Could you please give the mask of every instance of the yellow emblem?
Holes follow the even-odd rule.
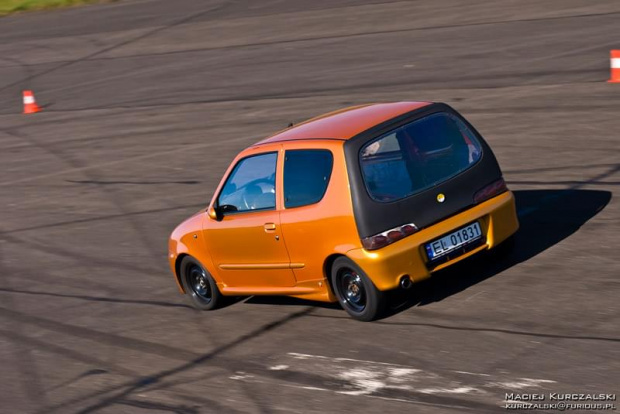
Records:
[[[443,193],[439,193],[436,198],[439,203],[443,203],[445,200],[445,195]]]

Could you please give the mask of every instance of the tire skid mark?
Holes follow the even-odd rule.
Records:
[[[185,132],[191,132],[201,128],[197,126],[187,127],[171,126],[173,127],[163,127],[146,130],[132,131],[130,134],[122,135],[118,133],[108,134],[100,134],[84,137],[57,139],[49,144],[53,146],[64,146],[72,144],[90,144],[101,141],[121,140],[126,141],[129,139],[141,139],[145,137],[158,136],[165,136],[169,134],[179,135]],[[73,121],[83,121],[82,117],[73,117],[69,120],[59,117],[60,119],[49,120],[40,122],[34,125],[23,125],[18,128],[47,126],[54,125],[58,123],[64,124]],[[270,121],[266,120],[252,121],[248,119],[242,120],[239,119],[235,121],[237,126],[259,126],[271,125]],[[221,128],[231,126],[229,121],[221,123],[212,122],[203,126],[205,130],[210,129]],[[26,143],[20,143],[10,146],[4,147],[4,150],[11,150],[31,147]],[[48,110],[47,112],[62,112]],[[139,127],[143,126],[138,124]]]
[[[65,154],[64,152],[41,143],[32,138],[26,134],[21,133],[17,130],[4,129],[4,132],[26,141],[30,143],[34,146],[43,150],[56,158],[60,161],[75,168],[83,168],[85,167],[81,161]],[[130,227],[134,230],[136,237],[153,259],[156,261],[160,258],[159,248],[154,245],[148,237],[143,237],[148,233],[139,221],[135,219],[128,219],[127,221]],[[130,213],[114,189],[103,186],[97,186],[104,198],[122,214],[127,218]],[[87,179],[96,181],[99,177],[87,170],[81,171]]]
[[[28,251],[37,251],[42,252],[70,260],[79,265],[86,263],[97,265],[103,268],[110,268],[125,271],[132,271],[143,274],[150,274],[162,271],[161,267],[153,266],[144,266],[136,265],[129,261],[126,262],[116,261],[108,257],[104,258],[77,252],[77,249],[62,248],[57,244],[52,245],[36,242],[31,239],[25,240],[12,236],[13,231],[4,232],[0,230],[0,235],[6,240],[15,245],[27,246]],[[35,228],[38,230],[45,227],[45,226]]]
[[[518,19],[511,19],[492,21],[418,27],[357,32],[345,34],[303,37],[294,39],[289,39],[260,42],[255,42],[218,46],[161,52],[147,53],[135,53],[130,55],[114,56],[98,56],[104,53],[149,36],[153,33],[148,33],[121,43],[125,44],[114,45],[77,60],[60,60],[34,64],[31,66],[59,63],[58,67],[34,75],[35,78],[82,61],[115,60],[150,57],[167,56],[188,53],[196,53],[268,46],[273,46],[316,41],[328,41],[369,36],[376,36],[432,30],[440,30],[506,24],[530,22],[542,22],[552,20],[559,20],[580,18],[614,16],[620,13],[620,11],[611,12],[591,13],[571,15]],[[580,51],[572,51],[558,54],[559,56],[576,54]],[[168,27],[159,27],[150,31],[157,32]],[[10,84],[0,89],[0,91],[15,85]],[[545,60],[554,56],[548,56],[540,59]],[[583,50],[590,50],[591,46]]]
[[[198,204],[194,204],[145,210],[126,213],[112,214],[80,219],[63,221],[54,223],[44,224],[28,227],[14,229],[10,229],[5,231],[0,231],[0,236],[4,236],[11,234],[47,228],[61,227],[92,222],[122,219],[133,216],[146,215],[170,211],[190,209],[204,207],[206,203],[200,203]]]
[[[263,93],[222,96],[205,99],[193,99],[182,101],[159,101],[140,99],[118,102],[103,106],[91,106],[75,108],[51,109],[47,112],[73,112],[98,110],[141,109],[184,106],[246,101],[281,100],[299,98],[308,98],[336,96],[361,90],[368,92],[390,88],[415,87],[432,88],[436,85],[442,89],[458,88],[432,77],[419,77],[414,79],[403,79],[354,83],[346,85],[327,85],[323,87],[303,87],[279,92],[275,91],[270,94]],[[463,75],[459,77],[458,89],[498,89],[526,85],[521,83],[497,84],[497,82],[518,80],[524,82],[532,78],[539,79],[544,76],[557,75],[557,71],[547,70],[526,72],[520,71],[500,71],[475,75]],[[599,81],[596,77],[601,74],[601,69],[582,69],[574,70],[566,69],[561,74],[570,75],[592,75],[590,80],[570,80],[555,82],[552,86],[580,83],[598,83]],[[495,84],[490,82],[495,80]]]
[[[11,62],[16,63],[16,66],[20,68],[20,70],[24,71],[27,77],[23,81],[23,89],[30,89],[30,84],[29,79],[31,79],[33,72],[33,67],[34,65],[22,62],[19,59],[7,57],[0,57],[0,60],[3,60]],[[20,82],[16,83],[19,84]]]
[[[0,288],[0,294],[5,293],[53,297],[75,299],[93,302],[110,303],[134,305],[154,306],[159,307],[192,309],[191,306],[185,304],[150,300],[126,299],[115,297],[105,297],[85,295],[67,294],[34,291],[13,289]]]
[[[144,390],[153,385],[159,383],[163,380],[184,372],[195,369],[224,353],[245,343],[270,332],[297,319],[309,315],[314,309],[309,307],[297,312],[291,313],[279,319],[261,326],[254,330],[240,336],[236,339],[218,347],[207,353],[201,354],[185,363],[136,380],[127,382],[75,398],[69,401],[49,407],[39,413],[48,413],[60,410],[66,413],[66,407],[96,398],[102,397],[102,399],[79,411],[80,414],[95,412],[125,399],[139,390]],[[182,354],[190,351],[177,351]],[[0,311],[7,311],[1,307]]]
[[[198,180],[159,180],[155,181],[151,180],[64,180],[67,182],[76,184],[95,185],[139,185],[137,186],[146,185],[163,185],[167,184],[188,185],[194,185],[202,183]]]
[[[110,362],[104,361],[92,356],[92,352],[88,354],[84,354],[73,350],[52,344],[48,341],[42,341],[29,337],[15,334],[14,332],[0,330],[0,336],[3,336],[17,343],[29,346],[43,352],[54,354],[60,356],[98,368],[94,368],[61,383],[53,386],[44,391],[49,394],[56,391],[75,384],[79,381],[91,376],[96,375],[116,374],[135,379],[140,377],[140,373],[126,368]],[[191,401],[202,405],[206,404],[217,407],[224,410],[216,401],[202,397],[184,394],[178,390],[170,391],[170,395],[181,401]],[[127,404],[125,400],[118,401],[117,405],[128,405],[138,407],[150,407],[155,408],[160,405],[154,402],[156,395],[150,394],[148,400],[142,400],[137,397],[131,403]],[[226,407],[226,412],[242,413],[240,411],[232,410]],[[163,408],[167,405],[161,404]]]
[[[571,166],[547,167],[520,170],[508,170],[504,173],[511,174],[526,174],[553,171],[571,170],[578,169],[605,168],[609,169],[605,172],[600,174],[589,180],[583,181],[586,182],[597,181],[615,174],[620,172],[620,163],[604,163],[600,164],[577,165]]]
[[[620,185],[620,181],[581,181],[577,180],[569,181],[546,181],[544,182],[532,180],[530,181],[525,180],[521,181],[516,181],[510,180],[505,183],[512,185],[547,186],[553,185],[566,186],[616,186]]]
[[[150,401],[144,401],[136,399],[123,399],[116,402],[115,405],[125,406],[145,409],[148,410],[167,411],[172,413],[181,414],[199,414],[201,408],[195,407],[188,407],[186,404],[172,405],[169,403],[162,403]]]
[[[83,289],[92,289],[103,292],[113,296],[122,294],[126,291],[115,287],[105,282],[100,282],[96,279],[92,278],[86,278],[78,279],[61,273],[59,274],[54,274],[38,269],[31,270],[31,268],[22,267],[21,270],[24,273],[29,275],[32,279],[42,283],[46,281],[53,280],[55,285],[60,288]],[[18,274],[7,272],[8,278],[22,280]],[[16,270],[6,266],[6,270]],[[16,289],[10,288],[12,290],[18,291]]]
[[[106,372],[112,371],[125,376],[134,377],[139,373],[108,361],[105,361],[95,357],[90,353],[86,354],[53,344],[49,340],[44,341],[25,335],[3,329],[0,329],[0,336],[7,338],[16,343],[30,347],[35,348],[40,351],[60,356],[95,367]],[[61,386],[56,386],[45,391],[48,392]]]
[[[9,130],[5,129],[4,132],[22,139],[34,146],[40,148],[55,157],[63,163],[76,167],[82,167],[81,162],[66,155],[61,151],[52,148],[38,142],[27,135],[20,133],[16,130]],[[149,241],[147,237],[140,237],[144,234],[147,234],[135,220],[129,219],[129,225],[133,228],[136,233],[137,237],[150,255],[155,261],[159,258],[158,251]],[[123,205],[114,192],[105,187],[98,187],[105,198],[123,214],[127,217],[128,212]],[[115,347],[109,347],[109,359],[114,359]],[[88,172],[84,172],[85,176],[90,179],[96,178]],[[119,303],[108,302],[108,306],[113,306]],[[111,311],[110,307],[107,311]]]
[[[264,383],[274,387],[285,386],[311,391],[323,391],[356,398],[363,397],[378,398],[412,404],[419,404],[480,412],[495,412],[500,402],[497,398],[497,389],[510,390],[517,386],[520,390],[540,388],[557,383],[553,380],[525,378],[511,378],[505,373],[497,375],[459,371],[430,372],[410,366],[383,362],[289,352],[270,362],[275,365],[267,366],[262,372],[254,370],[237,371],[228,378],[234,381]]]
[[[112,333],[103,332],[35,316],[28,315],[0,307],[0,318],[5,317],[22,325],[29,325],[65,336],[77,338],[103,345],[112,346],[183,362],[199,359],[203,354],[176,347],[169,346],[136,338],[132,338]],[[18,342],[30,344],[47,352],[55,353],[82,362],[127,376],[136,376],[137,372],[120,367],[113,363],[105,362],[93,356],[97,354],[96,349],[91,348],[87,355],[51,344],[50,341],[43,341],[24,335],[0,329],[0,335],[6,336]],[[209,365],[228,371],[237,371],[245,369],[255,373],[264,372],[265,366],[260,363],[247,360],[219,357]],[[206,378],[211,378],[213,374],[201,375],[191,380],[186,379],[175,382],[171,381],[167,382],[162,381],[152,387],[152,390],[158,390],[169,389],[176,385],[187,384]]]
[[[15,346],[15,363],[20,371],[23,373],[24,379],[21,381],[24,395],[31,401],[36,402],[36,405],[44,407],[48,405],[47,395],[44,389],[37,363],[32,351],[32,347]],[[9,331],[17,335],[21,335],[24,330],[24,326],[13,320],[9,320],[5,326],[11,330]],[[6,241],[0,237],[0,275],[5,275],[4,253]],[[14,301],[10,294],[3,303],[14,309],[19,309],[19,304]],[[4,277],[0,279],[2,286],[11,287],[8,278]]]
[[[184,23],[202,15],[215,11],[224,6],[218,4],[196,13],[185,16],[167,24],[148,29],[137,35],[125,40],[115,43],[111,45],[87,54],[77,59],[67,61],[37,73],[31,74],[26,77],[19,80],[0,87],[0,92],[25,82],[32,82],[33,80],[65,68],[74,64],[91,59],[95,57],[146,38],[160,32]]]
[[[214,413],[246,414],[246,412],[234,408],[230,406],[223,406],[220,401],[208,398],[203,394],[199,396],[185,393],[179,390],[176,390],[170,393],[175,399],[178,399],[184,403],[191,402],[200,406],[201,407],[207,407],[212,408]],[[135,407],[150,408],[149,404],[151,404],[157,399],[158,395],[154,395],[149,392],[148,396],[138,395],[130,399],[123,399],[116,402],[116,405],[133,405],[131,404],[126,404],[127,401],[131,401]],[[167,406],[168,402],[158,405],[161,407]],[[199,409],[198,413],[202,413],[203,411]],[[142,406],[137,404],[145,404]]]
[[[196,150],[221,145],[217,142],[208,142],[189,145],[164,151],[154,152],[142,155],[101,163],[81,166],[77,166],[59,171],[28,177],[21,178],[16,180],[0,182],[0,186],[4,186],[11,185],[59,176],[72,173],[81,172],[85,172],[91,170],[101,169],[125,163],[145,160],[164,156],[164,158],[173,154]],[[236,139],[228,139],[227,143],[250,141],[253,137],[243,137]]]
[[[72,114],[67,114],[64,116],[56,116],[53,118],[34,118],[36,119],[29,118],[20,124],[12,125],[12,128],[22,130],[25,128],[67,124],[76,121],[84,121],[86,120],[92,123],[102,122],[106,122],[107,119],[121,115],[122,111],[93,111],[92,113],[86,114],[80,114],[76,115]],[[12,121],[16,120],[15,118],[15,114],[0,114],[0,119],[8,119]],[[0,132],[4,132],[1,129]]]
[[[146,352],[155,355],[173,359],[188,360],[199,357],[199,353],[165,345],[96,330],[60,322],[37,316],[30,315],[12,310],[4,307],[0,307],[0,317],[4,317],[18,322],[57,332],[66,335],[97,342],[101,344],[105,344],[115,347],[119,347],[140,352]]]
[[[620,342],[620,338],[613,337],[609,337],[578,335],[566,335],[549,333],[521,331],[498,328],[470,327],[445,325],[430,323],[411,323],[389,322],[377,322],[384,325],[417,326],[450,330],[474,332],[497,333],[522,336],[529,336],[537,338],[546,338],[572,340],[596,341],[613,342]]]

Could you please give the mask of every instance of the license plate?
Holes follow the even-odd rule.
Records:
[[[482,234],[480,226],[478,222],[473,223],[461,228],[440,238],[430,242],[425,245],[428,256],[430,260],[434,260],[463,246],[481,238]]]

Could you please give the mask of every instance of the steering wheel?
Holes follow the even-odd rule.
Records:
[[[251,210],[255,208],[254,202],[258,196],[263,193],[259,185],[252,183],[253,184],[248,184],[244,190],[241,195],[241,199],[244,206],[246,210]]]

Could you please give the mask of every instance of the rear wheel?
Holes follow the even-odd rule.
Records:
[[[216,308],[221,302],[222,296],[214,280],[205,268],[196,260],[189,256],[187,256],[182,259],[180,266],[181,280],[186,293],[189,297],[193,307],[200,310],[211,310]]]
[[[340,257],[334,261],[331,271],[331,279],[333,290],[341,305],[345,309],[349,315],[358,320],[363,321],[370,321],[375,319],[379,316],[383,310],[384,300],[384,294],[376,288],[372,282],[359,266],[346,257]]]

